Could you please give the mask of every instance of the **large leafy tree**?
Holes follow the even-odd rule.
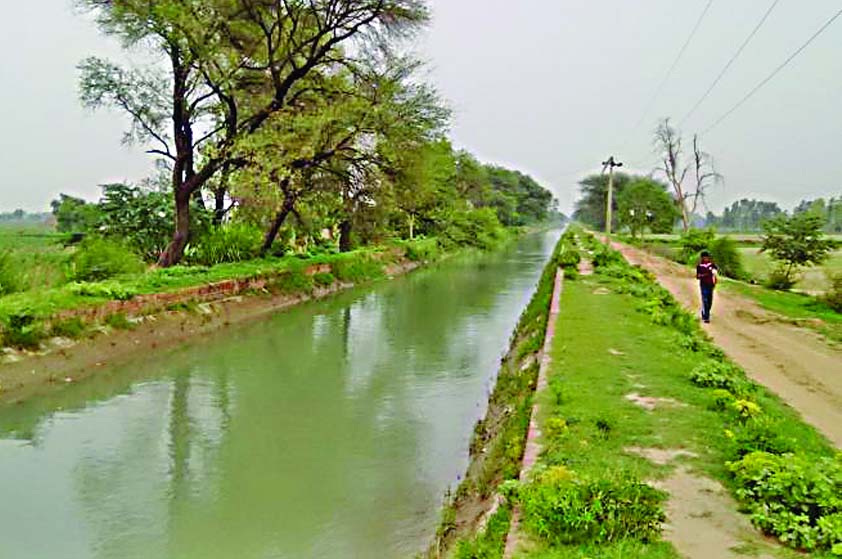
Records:
[[[172,240],[158,261],[165,266],[180,261],[190,233],[190,200],[221,171],[246,164],[236,154],[237,144],[258,131],[274,116],[293,113],[300,99],[319,88],[319,78],[335,72],[337,67],[353,60],[352,51],[363,56],[370,45],[381,47],[425,21],[428,13],[421,0],[136,0],[79,0],[81,5],[93,11],[102,30],[121,39],[126,46],[151,49],[167,62],[164,72],[158,60],[141,70],[129,70],[102,59],[90,58],[82,62],[81,99],[90,107],[115,106],[126,112],[134,123],[126,138],[151,145],[149,152],[166,160],[171,168],[176,223]]]
[[[581,195],[575,204],[574,219],[586,224],[597,230],[605,230],[605,224],[608,183],[609,176],[602,174],[594,174],[586,177],[580,181]],[[619,213],[618,200],[626,187],[634,178],[626,173],[614,173],[614,194],[612,208],[612,231],[619,227],[618,217]]]
[[[652,179],[646,178],[638,178],[628,183],[619,195],[617,202],[619,223],[628,227],[632,235],[636,236],[648,228],[654,233],[670,233],[680,213],[676,209],[674,201],[667,191],[667,186]]]

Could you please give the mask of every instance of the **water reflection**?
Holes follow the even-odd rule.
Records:
[[[465,467],[467,443],[474,421],[481,415],[487,388],[516,319],[529,297],[557,234],[527,238],[505,254],[460,260],[395,281],[291,310],[264,321],[222,331],[196,344],[150,358],[40,400],[0,412],[0,524],[0,557],[157,558],[372,558],[409,557],[425,543],[435,527],[441,495]]]

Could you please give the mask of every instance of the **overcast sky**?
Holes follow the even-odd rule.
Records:
[[[435,19],[417,46],[430,65],[429,76],[456,112],[452,135],[456,145],[471,150],[485,161],[501,163],[526,171],[555,192],[566,212],[577,198],[576,180],[610,154],[646,172],[652,163],[651,132],[660,116],[681,120],[761,18],[773,0],[714,0],[696,35],[658,97],[651,99],[709,0],[519,0],[431,0]],[[127,122],[117,113],[91,113],[78,105],[76,63],[90,54],[120,57],[120,47],[101,36],[90,22],[73,12],[71,0],[41,0],[37,2],[5,2],[0,31],[0,209],[44,210],[60,191],[96,199],[100,182],[139,179],[151,172],[151,159],[140,150],[119,144]],[[842,194],[842,159],[838,155],[842,123],[842,24],[842,17],[748,102],[703,138],[703,147],[713,154],[726,183],[709,194],[709,205],[715,211],[741,197],[762,197],[790,207],[803,198]],[[762,29],[683,129],[687,137],[708,127],[796,49],[841,7],[839,0],[780,0]]]

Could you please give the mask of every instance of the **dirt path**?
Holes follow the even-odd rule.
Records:
[[[713,339],[731,358],[742,366],[751,378],[772,390],[800,413],[804,419],[824,434],[836,446],[842,448],[842,351],[825,343],[818,334],[780,321],[751,301],[737,295],[719,291],[716,295],[713,311],[712,323],[703,326]],[[612,243],[631,263],[643,266],[655,274],[659,282],[673,294],[686,308],[695,312],[699,307],[698,287],[691,271],[675,263],[629,246]]]

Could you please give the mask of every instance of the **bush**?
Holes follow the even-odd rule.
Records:
[[[765,283],[766,286],[772,289],[782,291],[789,291],[797,282],[797,277],[791,273],[782,268],[777,268],[770,273]]]
[[[199,239],[197,243],[184,253],[188,263],[209,266],[223,263],[236,262],[254,258],[258,255],[263,241],[261,231],[256,227],[245,224],[229,224],[213,228]]]
[[[97,281],[107,279],[121,274],[136,273],[142,271],[144,267],[142,262],[138,256],[121,244],[113,241],[93,237],[82,242],[71,260],[69,277],[77,281]]]
[[[19,312],[21,313],[11,314],[4,320],[2,332],[2,337],[3,345],[17,347],[24,349],[36,349],[40,346],[40,342],[47,336],[42,325],[36,321],[34,315],[27,312]]]
[[[764,452],[779,455],[793,452],[797,450],[797,441],[785,438],[781,433],[783,429],[779,422],[763,416],[736,425],[729,431],[730,445],[729,454],[734,459],[740,459],[746,455],[755,452]]]
[[[808,550],[828,550],[835,554],[842,554],[842,455],[834,459],[807,457],[792,454],[776,455],[765,452],[752,452],[738,461],[728,464],[738,486],[737,495],[747,506],[753,522],[766,533],[777,536],[781,541],[794,548]]]
[[[822,297],[822,301],[837,312],[842,313],[842,273],[829,275],[830,287]]]
[[[710,360],[702,363],[693,369],[690,375],[691,382],[697,386],[711,388],[727,390],[731,393],[738,395],[744,395],[750,391],[750,385],[740,370],[735,366],[726,362],[719,362]]]
[[[746,276],[741,257],[735,241],[729,237],[725,236],[718,238],[711,243],[709,248],[712,259],[718,268],[720,273],[725,276],[736,279],[742,279]]]
[[[560,248],[556,258],[558,265],[565,269],[566,271],[573,270],[578,270],[578,267],[581,261],[581,255],[574,245],[564,243],[559,245]]]
[[[313,280],[316,286],[323,287],[328,287],[332,285],[336,280],[335,276],[329,272],[318,272],[313,275]]]
[[[75,295],[85,297],[102,298],[110,300],[119,300],[123,301],[132,299],[137,293],[136,289],[116,282],[101,282],[97,283],[73,283],[68,286],[68,290]]]
[[[524,524],[530,531],[552,544],[561,545],[611,542],[628,538],[647,542],[656,540],[665,517],[661,505],[665,495],[651,486],[631,478],[613,480],[601,479],[596,480],[576,479],[569,475],[558,475],[551,469],[538,476],[536,480],[522,487],[519,492]]]
[[[331,266],[332,272],[335,277],[343,282],[358,283],[383,277],[384,273],[382,267],[379,262],[367,255],[359,254],[341,259],[335,262]]]
[[[54,336],[74,339],[82,337],[86,330],[85,324],[83,322],[79,317],[75,317],[53,323],[50,328],[50,334]]]
[[[678,257],[681,262],[686,263],[691,263],[698,259],[700,252],[710,249],[715,240],[715,233],[713,229],[691,229],[683,234],[679,240],[681,250]]]
[[[431,261],[436,259],[439,253],[438,244],[437,240],[433,238],[427,239],[416,239],[407,243],[406,248],[405,255],[407,259],[417,262],[422,261]]]

